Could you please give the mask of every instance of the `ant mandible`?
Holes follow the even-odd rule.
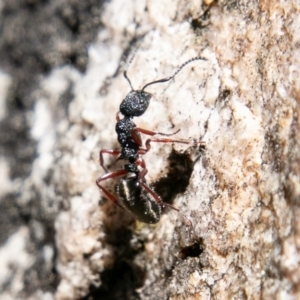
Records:
[[[167,82],[174,78],[184,66],[196,60],[207,60],[202,57],[195,57],[182,64],[172,76],[147,83],[141,90],[134,90],[125,70],[124,75],[131,88],[131,90],[120,104],[120,109],[116,116],[117,123],[115,128],[121,148],[121,150],[102,149],[99,154],[100,164],[106,173],[96,180],[96,184],[105,195],[114,203],[120,207],[127,210],[139,221],[150,224],[156,224],[160,219],[162,210],[166,205],[179,212],[178,209],[162,201],[160,197],[147,183],[145,177],[148,171],[144,160],[141,156],[150,150],[152,142],[193,144],[194,145],[205,143],[187,140],[180,140],[168,138],[150,138],[146,140],[145,148],[143,148],[141,133],[146,135],[153,136],[157,135],[166,136],[171,136],[179,132],[179,130],[170,134],[152,131],[137,127],[133,120],[134,117],[138,117],[144,114],[148,107],[152,95],[144,90],[149,86],[153,84]],[[110,173],[104,165],[103,154],[118,156],[117,160],[124,160],[125,162],[123,169],[117,170]],[[115,189],[117,197],[100,184],[103,181],[117,177],[122,177],[116,184]],[[120,112],[123,116],[122,120],[119,116]]]

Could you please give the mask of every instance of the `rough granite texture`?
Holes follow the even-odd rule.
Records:
[[[1,133],[0,140],[4,147],[0,153],[1,181],[0,197],[1,217],[0,279],[1,299],[219,299],[282,299],[295,300],[300,298],[300,201],[300,122],[299,118],[300,90],[299,78],[300,68],[300,4],[296,1],[217,1],[152,0],[148,1],[113,0],[101,6],[91,1],[83,8],[74,0],[75,9],[66,9],[72,5],[65,0],[61,15],[72,25],[75,18],[80,25],[70,39],[65,28],[49,23],[52,43],[46,39],[52,59],[44,58],[46,68],[35,69],[33,62],[9,68],[14,59],[7,59],[0,74],[0,123],[8,134]],[[154,95],[146,113],[135,121],[139,127],[169,133],[181,129],[175,137],[202,140],[206,143],[205,150],[181,145],[153,144],[151,151],[144,156],[148,169],[147,180],[165,200],[181,210],[181,214],[169,209],[155,226],[138,223],[127,213],[112,204],[101,195],[94,181],[103,174],[98,157],[99,149],[118,149],[114,128],[119,104],[131,89],[121,73],[125,66],[134,88],[139,89],[148,82],[172,75],[180,64],[197,55],[205,57],[208,61],[195,61],[188,65],[170,82],[151,86],[146,90]],[[33,81],[24,86],[21,95],[14,90],[22,76],[13,70],[23,67]],[[59,54],[71,47],[76,38],[86,52],[86,56],[75,51],[71,59]],[[34,2],[27,10],[35,12],[47,5],[56,13],[61,7],[59,3]],[[122,166],[106,156],[106,164],[111,170]],[[7,49],[2,37],[0,54],[4,57]],[[0,6],[2,15],[10,20],[5,11],[9,3]],[[15,139],[7,137],[17,129],[21,130]],[[43,41],[38,35],[36,46],[42,49]],[[13,103],[17,103],[22,114],[15,112]],[[134,61],[126,65],[135,51]],[[105,185],[113,189],[113,180]],[[193,227],[189,226],[187,218],[192,221]]]

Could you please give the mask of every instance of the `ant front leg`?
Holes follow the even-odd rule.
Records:
[[[132,129],[131,134],[132,137],[139,147],[143,146],[142,145],[142,141],[141,138],[140,133],[142,133],[146,135],[155,136],[153,135],[171,136],[176,134],[181,130],[179,129],[175,132],[168,134],[166,133],[156,132],[141,128],[137,127],[136,127]],[[139,154],[143,154],[142,155],[149,151],[150,147],[151,148],[150,146],[148,150],[140,148],[139,153]],[[168,139],[164,139],[162,140],[166,140]]]
[[[107,173],[103,175],[96,180],[96,183],[99,188],[113,203],[122,208],[123,208],[118,202],[115,196],[100,184],[100,182],[109,179],[111,179],[128,174],[128,171],[124,170],[120,170],[108,173]]]
[[[181,130],[179,129],[175,132],[167,134],[167,133],[156,132],[141,128],[137,127],[133,128],[131,133],[133,137],[136,135],[138,135],[138,133],[142,133],[146,135],[154,136],[154,135],[171,136],[176,134]]]
[[[143,134],[152,136],[157,135],[170,136],[174,135],[180,131],[180,129],[173,133],[168,134],[164,133],[151,131],[146,129],[135,127],[131,130],[131,136],[137,145],[140,147],[142,146],[142,141],[140,133],[144,133]]]
[[[146,149],[140,148],[139,150],[139,154],[143,155],[151,149],[151,145],[150,144],[151,142],[170,143],[193,144],[191,145],[195,146],[199,145],[201,147],[205,147],[205,142],[201,141],[191,140],[178,139],[162,138],[152,138],[147,140],[146,141]],[[151,131],[146,129],[135,127],[132,131],[131,133],[134,140],[141,140],[140,137],[139,133],[141,133],[152,136],[156,135],[171,136],[176,134],[181,130],[179,129],[173,133],[168,134],[164,133]],[[141,141],[140,144],[141,146]]]
[[[103,168],[106,173],[108,173],[108,169],[104,166],[104,161],[103,156],[104,152],[105,154],[109,154],[114,156],[118,156],[120,155],[120,151],[119,150],[103,149],[101,151],[100,149],[99,155],[99,159],[101,167]]]
[[[178,143],[185,144],[189,145],[190,144],[193,146],[197,146],[198,144],[201,146],[205,146],[205,142],[201,141],[197,142],[196,140],[182,140],[178,139],[160,138],[150,138],[152,139],[147,139],[145,144],[146,148],[147,149],[142,149],[142,147],[139,151],[139,153],[143,155],[151,149],[151,142],[164,143]]]

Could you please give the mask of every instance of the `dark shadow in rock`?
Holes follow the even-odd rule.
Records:
[[[191,148],[182,153],[177,151],[173,149],[168,158],[168,171],[166,175],[153,184],[154,189],[158,195],[162,198],[163,201],[171,205],[177,195],[185,192],[189,184],[190,178],[192,174],[194,167],[195,162],[198,160],[199,156],[193,160],[190,152]]]
[[[100,275],[101,279],[101,286],[97,288],[93,286],[90,287],[90,293],[84,299],[88,300],[97,299],[106,299],[110,300],[127,299],[131,299],[135,300],[140,299],[136,289],[137,289],[143,286],[146,274],[146,271],[143,265],[137,265],[135,262],[135,258],[140,252],[144,251],[144,245],[143,241],[134,239],[133,236],[135,221],[129,213],[118,207],[108,200],[104,200],[106,201],[100,204],[104,213],[103,222],[103,229],[105,233],[105,238],[102,242],[103,244],[107,244],[111,252],[113,262],[111,266],[106,268]]]
[[[139,300],[140,298],[139,294],[135,290],[143,286],[145,276],[145,272],[142,270],[123,260],[115,263],[112,269],[108,269],[101,273],[101,277],[102,283],[100,288],[94,290],[91,287],[91,292],[89,296],[88,296],[83,299],[90,300],[94,299],[117,300],[127,299],[132,300]]]
[[[199,239],[192,244],[188,246],[181,248],[179,255],[179,257],[183,260],[187,259],[189,257],[198,257],[202,254],[204,250],[203,239]]]

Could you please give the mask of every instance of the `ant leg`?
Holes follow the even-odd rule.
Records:
[[[141,133],[152,136],[156,135],[171,136],[176,134],[181,130],[179,129],[175,132],[169,134],[158,132],[151,131],[146,129],[136,127],[132,129],[131,134],[131,135],[134,140],[139,146],[139,154],[143,155],[144,154],[149,151],[150,147],[151,149],[150,143],[148,147],[146,145],[146,149],[141,148],[142,144],[142,142],[140,134]],[[161,140],[163,142],[182,142],[181,140],[161,139],[151,139],[151,141],[157,141]]]
[[[138,181],[141,185],[148,193],[152,195],[152,196],[158,204],[160,204],[163,208],[165,204],[161,199],[160,196],[156,194],[157,193],[144,182],[146,182],[144,178],[148,172],[148,170],[146,167],[144,160],[141,157],[138,164],[143,167],[143,170],[139,173],[138,180]]]
[[[175,132],[167,134],[167,133],[156,132],[141,128],[137,127],[136,127],[132,130],[132,134],[133,136],[137,134],[138,133],[142,133],[146,135],[154,136],[154,135],[171,136],[176,134],[181,130],[179,129]]]
[[[145,162],[143,158],[139,157],[136,161],[135,164],[141,167],[142,169],[141,173],[140,171],[138,175],[138,179],[139,183],[141,181],[145,182],[144,176],[148,173],[148,168],[147,170]]]
[[[106,154],[114,155],[115,156],[120,155],[121,152],[119,150],[103,149],[101,151],[100,149],[99,155],[99,159],[101,167],[103,168],[106,173],[108,173],[108,171],[106,167],[104,165],[104,161],[103,156],[104,152]]]
[[[153,138],[151,139],[147,139],[145,144],[146,148],[146,149],[141,148],[139,149],[139,153],[142,155],[149,151],[151,148],[151,142],[169,143],[176,143],[187,144],[191,144],[194,146],[195,146],[199,144],[203,146],[205,146],[205,142],[201,141],[197,142],[196,140],[180,140],[164,138],[160,139],[161,138]]]
[[[113,203],[122,208],[123,208],[117,201],[116,197],[110,192],[100,184],[100,182],[105,180],[114,178],[119,176],[123,176],[127,174],[129,172],[125,170],[119,170],[113,172],[107,173],[103,175],[96,180],[96,183],[99,188]]]
[[[169,134],[158,132],[151,131],[146,129],[136,127],[131,130],[131,135],[133,139],[140,148],[142,145],[142,141],[140,133],[141,133],[152,136],[156,135],[171,136],[176,134],[181,130],[179,129],[175,132]],[[145,152],[143,151],[139,154],[145,154]]]
[[[171,205],[162,201],[160,197],[160,196],[157,195],[154,190],[153,190],[145,183],[141,181],[139,181],[140,185],[150,194],[152,195],[152,196],[155,200],[162,208],[167,207],[172,209],[178,212],[189,224],[189,226],[193,228],[193,225],[191,220],[184,214],[178,209]]]
[[[141,163],[138,164],[143,167],[143,169],[140,173],[138,179],[138,180],[141,185],[148,193],[152,195],[156,202],[160,204],[163,208],[165,206],[169,206],[172,208],[177,211],[179,211],[179,210],[166,203],[164,203],[161,199],[159,195],[157,195],[155,191],[146,184],[144,178],[148,172],[148,169],[146,168],[145,163],[143,159],[140,159]]]
[[[146,168],[144,160],[141,158],[140,158],[138,163],[137,164],[144,168],[143,169],[141,172],[140,172],[138,180],[140,184],[155,200],[162,208],[167,207],[172,209],[178,212],[189,224],[189,226],[193,228],[193,224],[191,220],[184,214],[178,209],[171,205],[162,201],[161,197],[151,188],[146,184],[144,178],[148,172],[147,168]]]

